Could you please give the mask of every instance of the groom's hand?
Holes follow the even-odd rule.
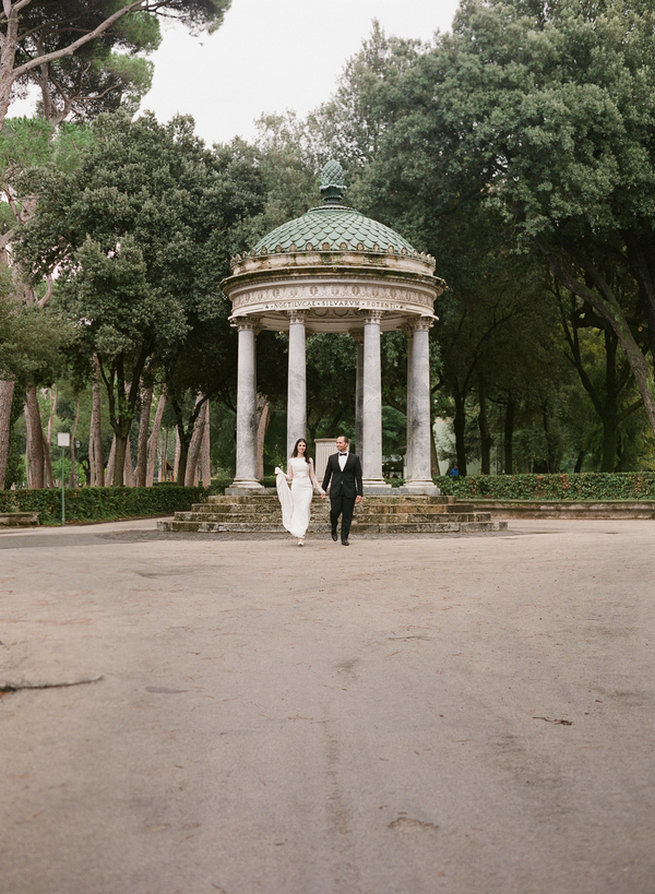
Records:
[[[321,494],[320,493],[320,498],[323,499],[327,498],[326,497],[326,493],[325,492]]]
[[[361,495],[357,495],[355,500],[356,504],[357,504],[361,503],[362,499],[362,497]]]

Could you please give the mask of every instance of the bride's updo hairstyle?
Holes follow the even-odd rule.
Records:
[[[309,459],[307,447],[308,447],[307,442],[305,438],[299,438],[296,442],[294,446],[292,454],[292,458],[295,458],[299,456],[298,447],[300,443],[304,443],[306,447],[304,458],[307,463],[309,463]]]

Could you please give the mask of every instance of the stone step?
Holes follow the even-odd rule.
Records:
[[[388,495],[376,495],[365,496],[365,502],[374,502],[383,505],[396,505],[400,503],[415,504],[446,505],[460,503],[452,496],[403,495],[392,494]],[[264,506],[269,504],[280,505],[275,491],[248,495],[209,495],[207,502],[211,504],[220,504],[241,505],[256,502]],[[319,497],[315,495],[313,500],[318,501]]]
[[[370,514],[391,516],[412,514],[419,511],[422,515],[436,515],[457,514],[476,511],[476,504],[472,502],[467,502],[443,504],[427,504],[400,502],[391,505],[381,502],[375,502],[363,501],[355,510],[358,515],[365,515]],[[249,516],[274,517],[280,514],[279,502],[262,502],[258,500],[234,504],[228,502],[222,503],[213,502],[197,503],[192,505],[192,512],[214,515],[220,513],[227,517],[234,517],[245,514]],[[312,512],[329,512],[329,503],[320,500],[315,498],[312,503]]]
[[[352,524],[352,534],[395,534],[406,533],[410,534],[425,533],[482,533],[507,529],[507,522],[502,521],[472,522],[446,521],[436,522],[397,524]],[[276,533],[289,536],[281,524],[254,524],[235,522],[228,523],[208,521],[196,521],[176,519],[172,521],[158,521],[157,526],[158,530],[164,532],[208,533]],[[322,535],[326,537],[329,533],[329,524],[318,528],[310,524],[308,535]]]
[[[438,514],[426,512],[414,512],[389,514],[372,512],[364,513],[357,511],[352,524],[368,524],[393,526],[403,524],[485,522],[491,520],[491,512],[453,512],[446,514]],[[260,524],[274,525],[280,523],[280,513],[262,514],[244,511],[238,514],[221,511],[197,511],[193,510],[176,512],[175,519],[203,523],[208,522],[231,525],[238,523],[255,525]],[[315,513],[311,522],[328,524],[328,513]]]
[[[369,496],[356,508],[352,526],[353,534],[433,533],[481,533],[506,529],[508,523],[495,521],[489,512],[476,507],[472,501],[458,502],[452,497],[390,494]],[[174,519],[158,522],[158,530],[165,531],[212,533],[252,533],[288,535],[281,523],[281,512],[276,492],[270,489],[263,494],[213,496],[206,502],[194,505],[190,511],[176,513]],[[329,501],[322,501],[315,496],[312,503],[312,517],[308,531],[310,535],[329,536]]]

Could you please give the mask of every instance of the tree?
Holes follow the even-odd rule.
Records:
[[[153,18],[159,15],[173,16],[191,27],[206,25],[212,30],[218,28],[232,0],[122,0],[99,0],[91,4],[83,0],[2,0],[2,11],[0,15],[0,129],[4,123],[10,105],[13,87],[31,79],[40,80],[45,66],[78,53],[91,42],[106,35],[110,42],[132,42],[138,29],[153,34]]]
[[[537,246],[555,278],[592,307],[611,326],[629,362],[651,425],[655,431],[655,382],[645,348],[653,349],[655,329],[655,284],[652,261],[655,231],[655,68],[649,63],[655,13],[650,3],[605,0],[592,4],[563,0],[556,5],[515,0],[465,0],[454,22],[453,35],[440,39],[407,76],[406,114],[397,121],[386,147],[401,171],[398,176],[432,193],[438,205],[455,198],[457,190],[498,208],[513,228],[516,246]]]
[[[51,310],[42,313],[35,305],[27,306],[15,293],[9,270],[0,266],[0,419],[5,430],[0,433],[0,489],[4,488],[9,450],[9,433],[12,417],[12,406],[16,387],[24,388],[29,384],[47,384],[61,371],[64,362],[63,349],[72,342],[73,331],[69,324],[57,313]],[[37,455],[43,466],[43,450]]]
[[[247,217],[262,213],[263,191],[253,159],[240,143],[232,150],[209,151],[193,133],[193,122],[181,117],[164,126],[148,115],[132,123],[125,117],[104,116],[93,124],[94,142],[81,151],[75,171],[41,171],[37,213],[21,232],[21,256],[36,277],[58,269],[58,287],[55,297],[79,323],[78,362],[89,372],[94,354],[107,391],[111,424],[116,437],[114,481],[120,484],[128,436],[139,405],[144,372],[166,384],[168,401],[179,409],[180,440],[188,446],[195,417],[181,419],[187,395],[201,392],[204,399],[227,389],[233,369],[226,304],[217,287],[228,268],[228,259],[245,232]]]
[[[18,195],[17,182],[27,167],[49,162],[54,159],[65,164],[65,146],[72,129],[61,127],[65,118],[88,119],[106,110],[115,110],[121,103],[134,110],[151,81],[152,65],[134,54],[138,51],[153,48],[159,37],[158,22],[152,18],[141,22],[134,16],[123,20],[121,29],[107,32],[84,45],[73,56],[53,58],[23,76],[23,80],[37,82],[40,91],[39,116],[35,119],[11,119],[0,133],[2,167],[0,173],[3,191],[13,217],[2,237],[4,245],[10,243],[15,226],[25,222],[33,212],[36,200],[34,194]],[[30,486],[41,487],[45,484],[40,470],[48,463],[49,443],[43,436],[35,384],[28,381],[25,404],[28,439],[27,454],[30,458]],[[53,51],[67,44],[70,35],[59,22],[36,17],[29,40],[39,49]],[[50,288],[37,298],[35,289],[30,286],[13,263],[13,278],[24,282],[24,302],[29,305],[46,306],[51,294]],[[9,436],[7,402],[0,409],[0,436],[5,442]],[[117,42],[131,53],[117,54],[111,50]],[[79,139],[84,130],[77,128],[74,136]],[[8,390],[10,383],[2,383],[3,390]],[[55,5],[47,9],[52,15]]]
[[[193,349],[196,369],[203,371],[198,343],[189,341],[193,332],[221,333],[225,316],[217,285],[226,268],[225,221],[240,214],[239,205],[225,202],[224,182],[217,158],[194,136],[191,119],[178,118],[163,127],[149,114],[131,124],[125,117],[105,116],[93,124],[94,143],[80,152],[78,168],[72,173],[46,169],[40,173],[38,212],[21,232],[21,258],[36,278],[58,269],[58,285],[55,298],[79,324],[78,354],[89,366],[95,353],[108,396],[111,422],[116,438],[115,483],[121,483],[125,448],[138,403],[142,376],[147,364],[169,370],[178,354]]]

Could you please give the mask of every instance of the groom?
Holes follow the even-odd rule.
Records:
[[[329,490],[331,506],[330,515],[332,540],[336,542],[338,538],[337,527],[339,516],[342,515],[341,530],[341,543],[345,546],[349,545],[348,539],[355,503],[360,503],[362,499],[362,471],[359,457],[349,451],[349,440],[343,435],[339,435],[336,440],[337,453],[329,456],[322,485],[323,492]],[[321,498],[325,498],[324,492]]]

